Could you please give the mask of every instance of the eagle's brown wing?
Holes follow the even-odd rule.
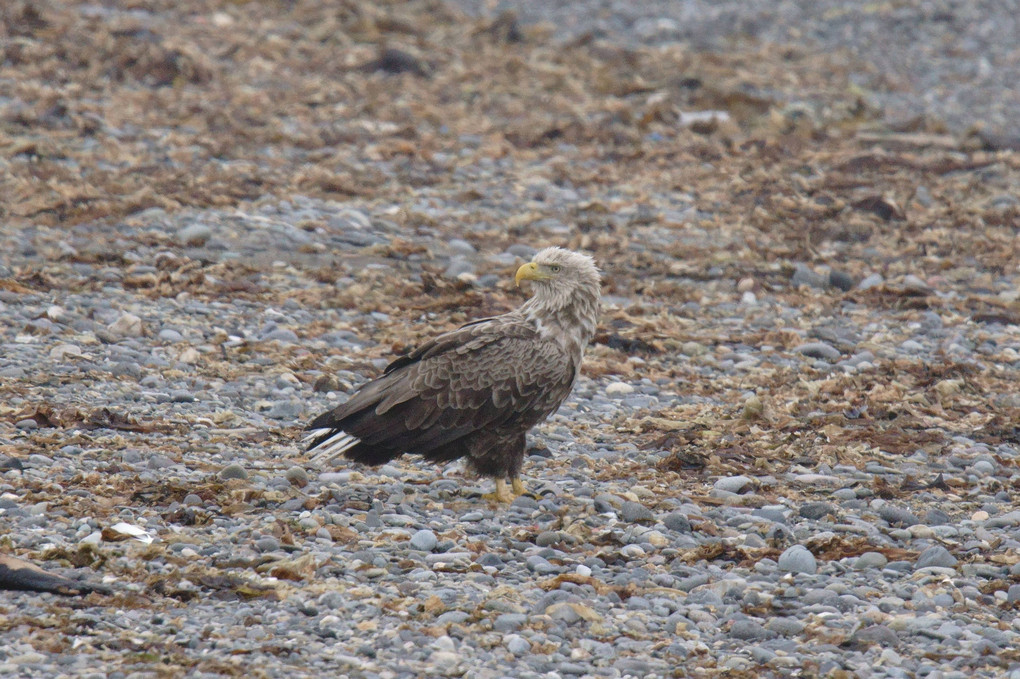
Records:
[[[343,456],[366,464],[379,464],[404,453],[417,453],[434,460],[456,459],[467,453],[467,439],[480,432],[501,431],[504,435],[521,434],[555,410],[569,393],[577,368],[559,343],[540,337],[530,325],[514,317],[498,317],[477,322],[439,336],[391,364],[382,376],[363,386],[349,401],[315,419],[307,428],[313,430],[310,447],[323,449],[317,460]]]

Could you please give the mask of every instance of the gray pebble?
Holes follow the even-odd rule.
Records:
[[[272,419],[289,421],[298,419],[304,408],[302,402],[296,399],[283,399],[273,402],[266,415],[268,417]]]
[[[438,539],[436,535],[432,530],[424,529],[416,532],[410,539],[410,545],[415,549],[420,551],[431,552],[438,545]]]
[[[504,562],[499,555],[491,552],[487,552],[478,556],[475,562],[482,566],[501,568],[505,565]]]
[[[295,465],[290,467],[285,473],[286,480],[296,487],[302,488],[308,485],[309,479],[307,471],[303,467]]]
[[[801,263],[797,263],[793,274],[791,278],[791,282],[793,286],[805,285],[810,287],[819,288],[824,288],[826,283],[826,278],[813,270],[805,264]]]
[[[793,348],[793,351],[809,357],[832,361],[839,360],[842,356],[839,350],[825,342],[811,342],[799,345]]]
[[[148,459],[146,464],[149,469],[165,469],[172,466],[175,462],[167,456],[160,454],[153,454]]]
[[[854,286],[854,280],[850,275],[844,272],[836,270],[832,270],[829,274],[829,284],[834,287],[843,291],[850,291]]]
[[[207,225],[200,222],[196,222],[184,227],[177,232],[177,238],[179,243],[183,245],[195,247],[204,245],[212,236],[212,229]]]
[[[469,256],[477,253],[476,248],[470,243],[462,239],[454,238],[447,241],[447,245],[451,252],[458,255],[465,255]]]
[[[692,532],[692,527],[688,518],[683,514],[679,512],[673,512],[663,517],[663,523],[668,529],[679,532],[688,533]]]
[[[453,259],[444,272],[444,277],[450,279],[456,279],[465,274],[474,274],[475,270],[475,266],[469,261],[465,259]]]
[[[798,636],[804,629],[806,625],[796,618],[786,617],[772,617],[764,625],[765,629],[783,636]]]
[[[759,623],[752,620],[737,620],[732,625],[728,635],[736,639],[749,641],[760,640],[768,637],[770,633]]]
[[[144,325],[139,317],[130,313],[125,313],[107,326],[107,331],[115,338],[141,337],[144,332]]]
[[[978,476],[987,476],[992,474],[995,472],[996,468],[994,464],[987,460],[978,460],[969,467],[970,472]]]
[[[494,631],[502,633],[512,632],[521,628],[527,623],[528,619],[527,615],[518,613],[502,613],[496,617],[493,623],[493,627]]]
[[[950,525],[952,522],[949,516],[944,512],[938,509],[931,509],[926,512],[924,523],[930,526]]]
[[[278,550],[280,547],[280,543],[276,538],[269,536],[258,538],[254,543],[254,545],[257,550],[261,552],[269,552]]]
[[[562,535],[557,531],[543,531],[535,538],[535,544],[539,546],[546,547],[557,544],[562,541]]]
[[[936,545],[926,549],[919,555],[915,564],[915,569],[919,569],[932,567],[951,568],[955,567],[958,561],[946,548],[940,545]]]
[[[503,641],[503,645],[509,652],[515,656],[522,656],[530,652],[531,648],[531,644],[525,639],[519,635],[515,634],[510,634]]]
[[[226,466],[219,472],[219,476],[223,479],[227,480],[232,479],[248,479],[248,472],[240,465],[235,463]]]
[[[872,644],[876,644],[883,647],[894,647],[899,643],[899,638],[895,632],[887,626],[879,624],[875,624],[856,630],[851,636],[848,644],[852,647],[868,646]]]
[[[554,620],[560,621],[569,625],[578,622],[582,619],[580,615],[575,608],[567,603],[562,602],[553,604],[546,609],[545,613]]]
[[[261,337],[260,339],[264,341],[279,341],[282,343],[299,343],[300,339],[294,331],[288,328],[279,328],[279,327],[270,331]]]
[[[711,578],[706,573],[700,573],[682,579],[676,584],[676,588],[680,590],[689,592],[697,587],[707,584]]]
[[[880,569],[884,568],[888,564],[888,559],[882,553],[872,551],[861,554],[854,562],[854,568],[857,570],[864,570],[873,568]]]
[[[555,566],[543,557],[536,555],[526,558],[526,564],[528,569],[540,575],[545,575],[557,573],[561,570],[558,566]]]
[[[786,524],[788,521],[787,517],[784,511],[777,508],[766,507],[753,510],[752,515],[755,516],[767,519],[774,522]],[[745,544],[747,544],[747,539],[757,537],[752,534],[745,536]]]
[[[801,573],[812,574],[817,571],[817,562],[815,557],[808,549],[801,545],[793,545],[784,551],[780,556],[778,560],[778,568],[782,571],[794,573]]]
[[[654,520],[654,516],[650,510],[641,503],[630,501],[624,502],[619,511],[620,517],[622,520],[633,523],[639,522],[650,521]]]
[[[159,332],[158,337],[161,341],[172,343],[182,342],[184,339],[183,335],[179,331],[168,328],[164,328]]]
[[[924,351],[924,345],[914,340],[907,340],[901,343],[900,348],[905,354],[913,355],[922,354]]]
[[[818,520],[827,515],[834,513],[835,510],[833,506],[825,502],[810,502],[801,506],[798,513],[801,517],[813,520]]]
[[[882,275],[877,273],[874,273],[867,276],[858,283],[857,289],[861,291],[866,291],[884,284],[884,279]]]
[[[879,516],[891,526],[908,527],[922,523],[917,517],[908,510],[893,505],[885,504],[879,510]]]

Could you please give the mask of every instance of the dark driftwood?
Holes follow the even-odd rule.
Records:
[[[45,592],[50,592],[65,595],[81,595],[96,591],[104,594],[111,592],[106,586],[75,580],[59,575],[47,572],[27,561],[7,555],[0,555],[0,589]]]

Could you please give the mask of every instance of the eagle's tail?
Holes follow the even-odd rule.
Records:
[[[356,462],[372,466],[381,465],[401,455],[401,451],[386,445],[373,445],[339,427],[325,428],[310,428],[304,440],[307,444],[306,451],[315,453],[309,463],[321,468],[329,466],[341,457]]]
[[[307,451],[316,453],[310,462],[321,468],[342,457],[352,461],[372,466],[381,465],[406,453],[415,453],[435,462],[448,462],[468,454],[468,437],[474,430],[470,423],[444,427],[425,422],[416,427],[408,427],[408,418],[417,421],[425,419],[415,412],[420,405],[414,402],[401,404],[380,416],[372,407],[337,418],[335,411],[326,413],[309,423],[305,440]]]
[[[337,428],[318,428],[309,430],[303,441],[306,445],[306,452],[315,451],[315,456],[310,460],[313,464],[321,465],[330,463],[355,446],[360,443],[360,439]]]

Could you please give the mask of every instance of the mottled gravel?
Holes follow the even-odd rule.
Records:
[[[1020,679],[1020,446],[1016,426],[1020,374],[1019,275],[1015,259],[1017,158],[952,152],[936,157],[852,151],[850,160],[751,137],[736,149],[710,135],[691,137],[676,181],[611,177],[631,166],[623,151],[648,141],[650,174],[665,176],[682,161],[654,155],[660,140],[619,108],[616,124],[641,128],[617,146],[593,151],[577,140],[511,148],[468,136],[428,154],[426,173],[394,143],[363,160],[379,177],[418,177],[397,190],[333,200],[298,195],[226,201],[221,209],[147,208],[110,221],[0,223],[0,550],[113,588],[72,600],[49,594],[3,592],[0,598],[0,677],[468,677],[472,679],[837,676]],[[523,473],[531,492],[502,507],[481,498],[491,484],[466,476],[457,463],[439,467],[404,459],[379,467],[313,468],[298,447],[301,425],[382,370],[389,358],[438,330],[521,303],[511,273],[538,248],[555,242],[594,251],[606,274],[603,322],[575,391],[557,414],[535,429]],[[859,16],[911,19],[915,4],[848,9],[834,3],[687,3],[555,3],[526,17],[554,19],[566,36],[598,23],[610,39],[676,40],[698,35],[714,50],[733,25],[762,39],[794,35],[771,17],[827,17],[809,37],[852,47]],[[920,27],[955,26],[1002,51],[1006,5],[947,3]],[[911,220],[869,195],[856,204],[838,192],[890,157],[902,162],[875,183],[897,183]],[[942,105],[903,86],[895,95],[954,121],[978,88]],[[877,37],[897,65],[935,67]],[[817,206],[809,234],[783,230]],[[121,522],[145,529],[151,545],[112,529]],[[568,66],[541,64],[554,81]]]
[[[38,555],[100,543],[105,577],[133,607],[125,612],[99,598],[71,607],[49,595],[6,594],[0,668],[7,676],[88,675],[118,647],[142,664],[196,662],[210,675],[256,660],[263,676],[292,676],[330,670],[357,676],[666,676],[711,657],[718,670],[783,674],[807,666],[820,673],[871,667],[869,676],[991,676],[1020,669],[1011,654],[1019,632],[1006,589],[1016,574],[1018,512],[1008,488],[1018,481],[1016,445],[989,447],[961,436],[939,456],[920,450],[892,465],[791,467],[781,478],[746,471],[665,490],[654,473],[628,479],[623,470],[651,472],[666,452],[638,449],[618,427],[627,418],[689,400],[671,381],[582,377],[574,396],[534,437],[544,445],[527,460],[526,475],[535,494],[498,509],[479,499],[485,484],[463,479],[455,464],[444,470],[402,461],[377,469],[307,470],[283,458],[295,452],[292,425],[327,406],[382,365],[372,328],[404,325],[404,318],[295,303],[271,307],[241,299],[145,298],[126,286],[120,268],[77,264],[66,274],[100,282],[96,291],[62,295],[2,292],[4,376],[26,388],[4,404],[9,409],[101,405],[168,431],[166,439],[143,432],[66,428],[55,431],[27,416],[5,427],[0,441],[7,453],[0,508],[9,546]],[[366,244],[393,238],[383,216],[366,209],[297,200],[288,205],[268,204],[251,213],[144,214],[122,229],[125,238],[152,228],[179,232],[200,218],[213,231],[201,250],[178,253],[223,262],[272,254],[265,275],[275,287],[299,291],[314,255],[302,255],[300,245],[325,236],[285,228],[308,218],[360,223]],[[975,484],[966,510],[920,490],[906,505],[882,499],[871,490],[879,477],[898,485],[903,476]],[[158,538],[154,546],[96,541],[107,520],[92,517],[107,486],[134,486],[135,496],[113,497],[117,518],[146,528]],[[883,356],[935,351],[945,331],[940,323],[908,330],[918,346],[903,347],[890,320],[874,315],[857,331],[891,336],[872,350]],[[425,237],[438,269],[460,260],[474,270],[513,271],[514,252],[465,254],[463,245]],[[782,356],[749,349],[744,360],[868,374],[869,367],[797,348]],[[17,621],[66,611],[78,647],[52,650]],[[336,267],[372,270],[371,247],[332,244]],[[34,249],[56,235],[69,251],[110,236],[81,225],[68,234],[40,234]],[[744,371],[737,358],[697,363],[706,382]],[[34,500],[56,483],[71,489],[73,503]],[[719,318],[709,302],[703,307],[710,327],[755,306],[729,307]],[[158,261],[160,254],[135,242],[124,254],[136,262]],[[340,389],[317,393],[311,388],[334,364]],[[37,254],[10,248],[2,265],[16,269]],[[789,484],[819,499],[807,502],[772,492]],[[138,598],[169,597],[170,606],[148,613]],[[857,541],[864,548],[844,556],[814,556]],[[1020,337],[1003,327],[995,342],[1017,348]],[[976,345],[967,326],[953,330],[960,346]],[[682,368],[694,359],[679,353],[658,359]],[[979,558],[993,549],[1002,561]],[[211,654],[223,665],[199,662]]]
[[[631,46],[684,44],[708,54],[729,49],[742,42],[774,42],[807,52],[843,54],[854,71],[853,84],[883,110],[887,123],[904,128],[944,124],[956,132],[977,129],[1011,138],[1012,149],[1020,145],[1020,121],[1014,112],[1020,108],[1020,58],[1016,36],[1020,34],[1020,3],[1015,0],[908,0],[901,2],[861,3],[832,0],[702,0],[630,2],[615,0],[554,0],[547,2],[452,0],[470,14],[492,15],[512,9],[525,24],[544,23],[562,40],[574,40],[586,35]]]

